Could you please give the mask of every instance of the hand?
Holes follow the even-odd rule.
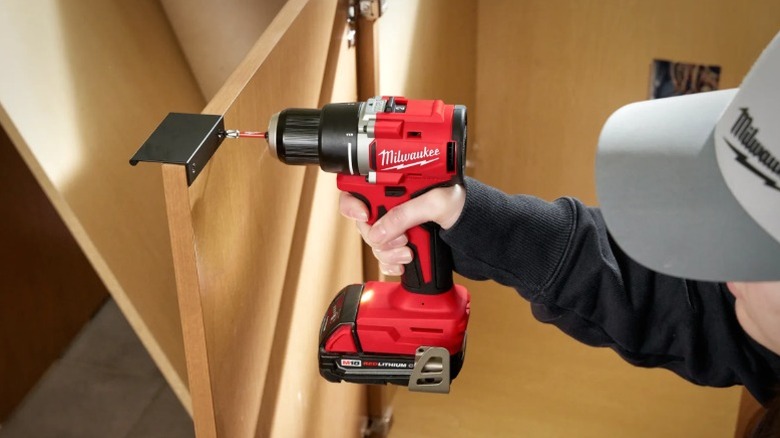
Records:
[[[344,216],[354,219],[364,241],[372,247],[373,252],[379,263],[380,270],[386,275],[397,276],[403,273],[404,265],[412,261],[412,250],[406,246],[408,241],[404,231],[427,222],[436,222],[444,231],[453,226],[460,216],[465,202],[465,191],[462,186],[456,185],[451,187],[437,188],[393,208],[372,226],[367,224],[368,212],[365,203],[343,191],[340,197],[340,211]]]

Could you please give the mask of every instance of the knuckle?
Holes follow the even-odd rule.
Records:
[[[407,212],[407,207],[403,205],[399,205],[388,213],[388,221],[392,224],[398,226],[403,225],[408,215]]]
[[[379,262],[384,264],[388,264],[392,261],[391,257],[388,253],[378,249],[372,249],[372,251],[375,257]]]

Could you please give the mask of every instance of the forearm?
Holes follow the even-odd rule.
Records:
[[[563,199],[550,203],[531,196],[519,195],[510,196],[472,179],[467,179],[466,203],[458,221],[450,228],[442,233],[442,238],[452,247],[456,270],[462,275],[474,279],[490,279],[515,288],[528,299],[532,299],[552,281],[569,244],[576,218],[572,199]]]
[[[530,301],[535,318],[555,325],[568,334],[589,345],[610,347],[631,363],[641,366],[669,368],[694,383],[716,386],[727,386],[743,382],[760,399],[768,397],[764,390],[776,381],[772,367],[776,358],[749,339],[736,321],[731,295],[719,284],[687,281],[655,273],[632,261],[610,239],[599,211],[567,198],[550,203],[529,196],[510,196],[472,180],[467,180],[467,197],[463,212],[457,223],[443,234],[443,238],[453,249],[456,270],[465,276],[476,279],[491,279],[514,288]]]

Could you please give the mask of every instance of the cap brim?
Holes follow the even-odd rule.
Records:
[[[635,103],[624,107],[612,115],[603,128],[599,142],[596,171],[599,202],[609,231],[617,243],[631,258],[653,270],[673,276],[704,281],[763,281],[780,280],[780,245],[744,211],[724,182],[716,160],[713,133],[718,119],[736,94],[736,90],[725,90]]]

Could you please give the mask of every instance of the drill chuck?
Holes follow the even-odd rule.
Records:
[[[319,164],[322,169],[329,172],[343,173],[356,173],[358,157],[357,150],[357,133],[360,104],[356,103],[327,104],[321,109],[306,109],[290,108],[275,114],[270,121],[268,131],[268,143],[270,151],[280,160],[287,164]]]
[[[321,110],[317,109],[288,109],[272,116],[268,130],[268,144],[271,151],[282,161],[288,164],[319,164],[318,150],[319,146],[319,130]]]

